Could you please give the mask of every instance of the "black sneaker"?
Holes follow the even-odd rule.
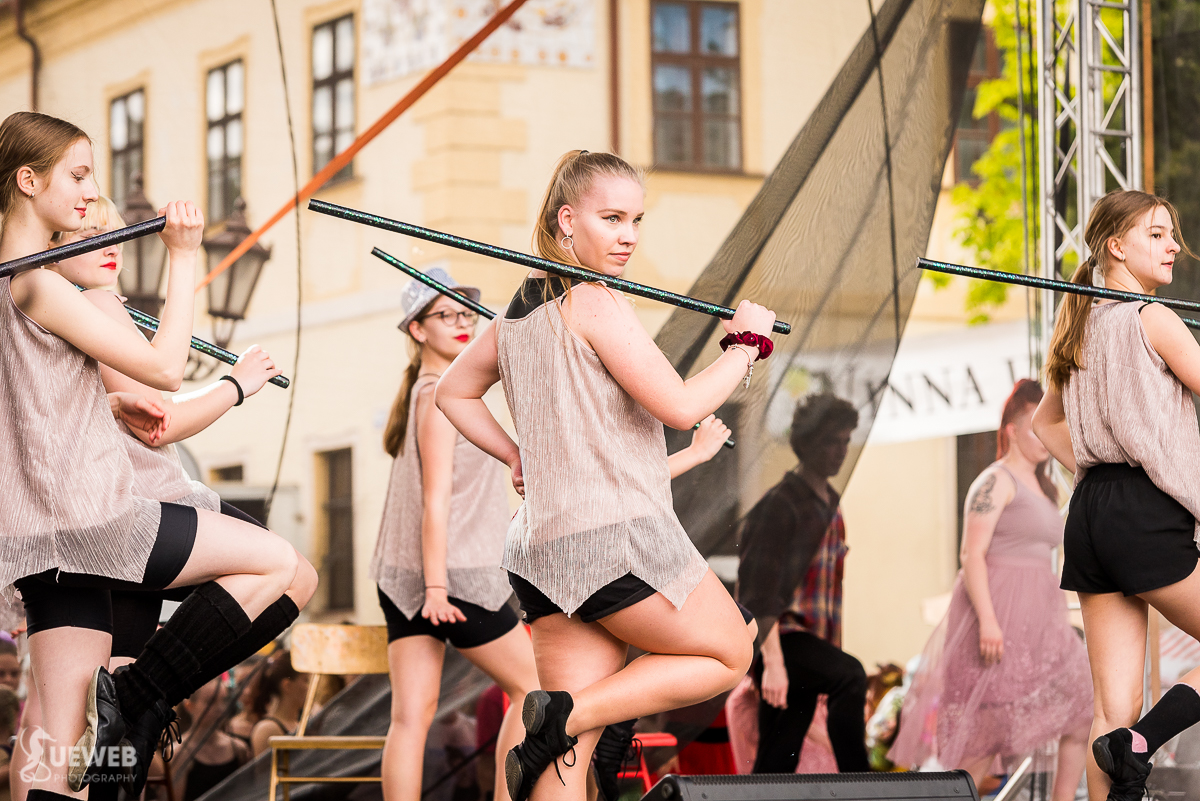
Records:
[[[1109,801],[1141,801],[1145,792],[1145,785],[1152,766],[1134,753],[1132,749],[1132,733],[1126,728],[1119,728],[1096,738],[1092,746],[1093,755],[1099,767],[1109,776],[1113,783],[1108,796]]]
[[[141,717],[138,721],[128,727],[127,738],[121,745],[134,749],[134,765],[123,769],[121,785],[130,798],[139,798],[144,788],[155,751],[160,745],[164,761],[169,761],[173,753],[174,743],[180,742],[175,711],[159,698]]]
[[[593,765],[601,801],[618,801],[620,795],[619,774],[623,766],[630,757],[633,750],[635,719],[605,726],[594,750]]]
[[[86,728],[76,745],[68,766],[68,785],[73,792],[80,792],[84,785],[97,780],[100,775],[109,771],[110,767],[106,763],[113,752],[109,748],[119,745],[126,732],[126,727],[120,711],[116,690],[112,677],[103,666],[98,666],[94,671],[89,687],[85,706]]]
[[[527,694],[522,711],[522,719],[527,732],[524,741],[509,752],[505,760],[505,768],[507,784],[512,801],[527,801],[534,785],[543,772],[553,763],[558,772],[557,758],[573,751],[578,739],[565,733],[565,724],[573,707],[573,700],[568,692],[535,690]],[[564,763],[570,768],[574,763]]]

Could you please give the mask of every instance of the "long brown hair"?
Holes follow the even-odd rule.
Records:
[[[1017,381],[1011,393],[1004,403],[999,427],[997,431],[997,461],[1008,455],[1011,445],[1007,429],[1008,425],[1014,423],[1016,419],[1030,410],[1037,407],[1044,395],[1043,389],[1037,381],[1030,379],[1022,379]],[[1045,495],[1053,501],[1058,502],[1058,491],[1049,474],[1049,458],[1037,465],[1036,472],[1038,483]]]
[[[1161,206],[1169,211],[1175,231],[1174,237],[1184,253],[1194,256],[1182,238],[1177,211],[1167,200],[1148,193],[1132,190],[1113,190],[1100,199],[1090,213],[1084,239],[1092,255],[1076,270],[1071,279],[1072,284],[1093,285],[1096,269],[1105,275],[1108,270],[1108,242],[1127,233],[1148,213]],[[1047,380],[1054,389],[1061,390],[1074,370],[1086,369],[1083,354],[1084,336],[1093,301],[1089,296],[1071,293],[1066,295],[1059,308],[1046,363]]]
[[[7,215],[13,208],[20,193],[17,183],[17,172],[23,167],[28,167],[38,175],[46,175],[63,157],[68,149],[79,140],[91,141],[87,134],[76,125],[52,116],[35,112],[15,112],[0,122],[0,215]]]
[[[394,458],[403,453],[410,412],[412,390],[422,367],[421,346],[407,327],[404,332],[408,336],[410,361],[405,371],[401,386],[390,411],[383,438],[385,452]],[[436,296],[416,315],[416,319],[421,318],[440,296]]]

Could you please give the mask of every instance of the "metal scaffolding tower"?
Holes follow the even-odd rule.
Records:
[[[1037,10],[1039,199],[1041,275],[1056,278],[1088,257],[1083,235],[1091,207],[1109,190],[1143,188],[1141,95],[1142,75],[1138,0],[1038,0]],[[1054,294],[1045,290],[1040,297],[1040,353],[1045,354],[1053,327]]]

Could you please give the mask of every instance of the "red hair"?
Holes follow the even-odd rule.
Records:
[[[1007,429],[1009,425],[1032,408],[1036,408],[1043,398],[1044,392],[1039,383],[1032,379],[1021,379],[1016,382],[1011,393],[1003,405],[1001,418],[997,434],[997,461],[1008,454],[1011,444]],[[1057,502],[1058,493],[1048,473],[1049,459],[1038,465],[1036,471],[1040,487],[1049,499]]]

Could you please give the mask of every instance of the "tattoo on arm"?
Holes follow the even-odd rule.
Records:
[[[988,476],[976,492],[971,500],[969,511],[978,514],[987,514],[993,512],[996,508],[992,498],[992,493],[996,484],[996,478],[994,474]]]

